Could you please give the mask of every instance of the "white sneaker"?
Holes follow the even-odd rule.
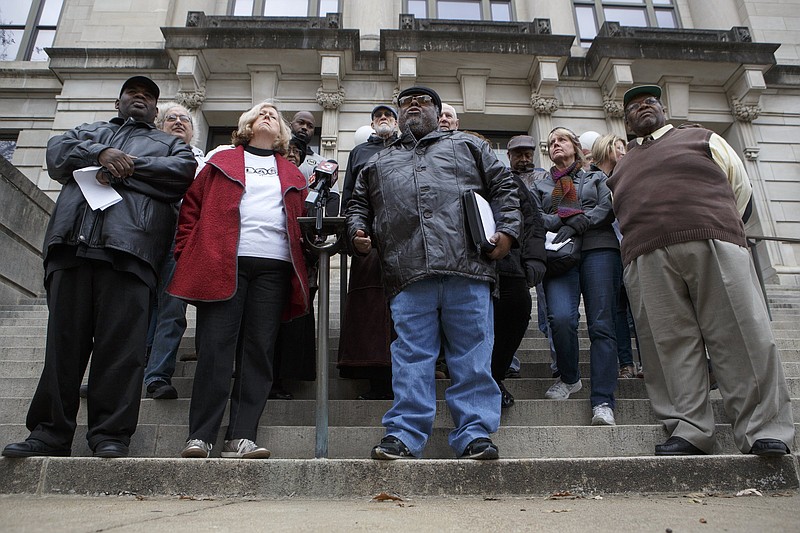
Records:
[[[559,379],[549,388],[545,394],[546,399],[561,400],[568,399],[570,395],[578,391],[582,388],[582,383],[580,379],[575,384],[567,384]]]
[[[591,423],[592,426],[605,425],[616,425],[613,411],[607,403],[603,403],[592,408],[593,416]]]
[[[259,446],[251,440],[247,439],[234,439],[225,441],[223,449],[221,453],[221,457],[226,458],[255,459],[266,459],[270,457],[271,452],[265,448]]]
[[[205,442],[199,439],[188,439],[186,445],[180,455],[184,458],[208,458],[213,445]]]

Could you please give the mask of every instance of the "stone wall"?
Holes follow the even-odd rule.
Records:
[[[24,298],[43,296],[43,270],[41,249],[47,224],[55,204],[50,198],[9,162],[0,156],[0,249],[4,251],[0,256],[0,304],[13,304]]]

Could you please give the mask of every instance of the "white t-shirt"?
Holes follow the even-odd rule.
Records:
[[[269,258],[291,262],[290,248],[286,228],[286,216],[278,173],[274,155],[260,156],[245,151],[245,191],[239,207],[241,226],[238,256]]]

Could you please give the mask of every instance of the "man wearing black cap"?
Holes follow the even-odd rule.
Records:
[[[667,442],[655,446],[655,455],[692,455],[714,453],[715,416],[710,403],[706,352],[713,366],[726,412],[732,421],[734,443],[742,452],[765,456],[783,456],[795,438],[790,399],[778,352],[747,247],[744,225],[753,190],[740,158],[722,137],[701,127],[675,128],[667,124],[659,86],[636,86],[624,95],[626,126],[638,137],[628,145],[628,152],[616,166],[608,184],[613,193],[613,207],[620,224],[624,280],[637,329],[645,372],[645,384],[655,413],[670,434]]]
[[[448,442],[458,457],[477,459],[498,459],[498,450],[488,436],[497,430],[500,418],[500,391],[491,374],[491,355],[493,340],[491,288],[496,279],[494,260],[502,259],[516,242],[521,229],[519,199],[509,173],[485,141],[463,132],[438,130],[441,101],[437,92],[425,87],[411,87],[398,94],[400,138],[371,159],[359,175],[346,212],[348,240],[357,254],[366,255],[375,245],[382,262],[384,279],[397,337],[391,346],[394,404],[382,419],[387,435],[371,452],[374,459],[394,459],[421,456],[432,431],[436,408],[435,366],[441,345],[444,349],[452,384],[444,394],[455,425]],[[496,222],[496,231],[489,239],[495,247],[487,256],[467,238],[462,196],[466,191],[476,191],[490,202]]]
[[[88,445],[96,457],[125,457],[137,423],[143,376],[148,319],[157,284],[157,271],[169,249],[174,232],[177,214],[173,207],[192,182],[197,163],[190,147],[179,137],[162,132],[154,126],[159,89],[151,79],[139,75],[126,80],[115,104],[119,116],[108,121],[80,126],[48,140],[47,165],[49,175],[63,185],[47,229],[44,246],[45,283],[49,312],[45,365],[27,416],[28,440],[6,446],[2,454],[7,457],[70,456],[79,405],[78,389],[91,353],[88,395]],[[111,185],[122,200],[104,209],[91,209],[72,173],[85,167],[97,168],[96,181]]]
[[[363,257],[358,255],[352,257],[347,297],[341,329],[338,356],[338,367],[342,377],[352,379],[366,379],[369,383],[369,390],[359,395],[358,400],[392,400],[391,371],[391,356],[389,350],[392,334],[391,318],[383,287],[380,259],[375,250]],[[343,206],[348,205],[357,177],[370,158],[397,139],[397,113],[391,105],[379,104],[373,108],[371,115],[371,126],[375,133],[370,136],[367,141],[355,147],[349,154],[343,189]],[[365,320],[370,322],[370,328],[363,327]]]

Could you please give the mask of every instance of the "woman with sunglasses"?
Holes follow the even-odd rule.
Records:
[[[581,263],[558,276],[546,275],[543,282],[547,305],[547,311],[560,377],[545,394],[548,399],[565,399],[582,388],[579,366],[579,345],[577,333],[580,301],[583,296],[591,347],[590,353],[592,425],[615,425],[614,412],[615,402],[614,393],[617,383],[617,353],[614,317],[622,269],[618,241],[612,227],[614,217],[611,205],[611,195],[606,183],[607,177],[600,171],[583,171],[584,157],[578,137],[569,129],[557,127],[548,135],[548,153],[554,164],[550,171],[552,179],[535,181],[532,191],[537,199],[547,230],[556,234],[554,244],[578,236],[582,237]]]

